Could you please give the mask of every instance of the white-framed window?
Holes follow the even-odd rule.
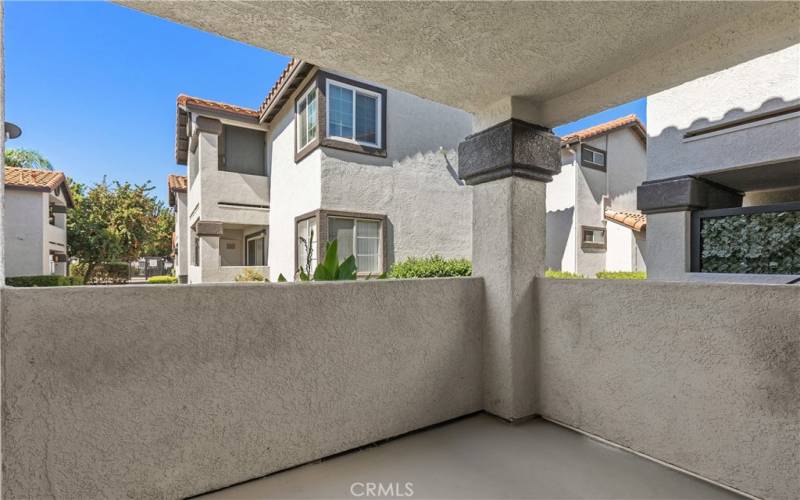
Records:
[[[307,145],[317,139],[318,132],[317,127],[318,118],[317,115],[318,102],[317,98],[318,94],[316,86],[312,86],[296,103],[297,144],[297,150],[300,151]]]
[[[340,263],[351,255],[355,255],[358,272],[376,274],[380,273],[382,268],[381,247],[381,220],[365,219],[328,216],[328,241],[337,239],[337,252]]]
[[[316,216],[297,222],[297,228],[296,257],[297,267],[302,269],[310,274],[314,272],[317,264],[317,254],[318,240],[317,221]]]
[[[356,143],[377,148],[381,147],[381,126],[382,98],[381,94],[333,80],[326,80],[326,95],[327,137]]]
[[[265,238],[264,233],[246,237],[245,254],[245,261],[247,266],[266,266]]]
[[[582,233],[581,242],[582,248],[601,249],[606,249],[606,232],[605,228],[597,227],[581,226]]]

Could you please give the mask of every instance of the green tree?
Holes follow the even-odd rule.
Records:
[[[4,160],[6,166],[34,169],[47,170],[53,171],[53,165],[40,153],[34,150],[20,149],[5,149]]]
[[[70,255],[79,259],[86,267],[84,278],[87,283],[98,264],[120,260],[130,262],[144,255],[167,256],[171,251],[171,236],[174,218],[171,212],[150,193],[154,188],[149,182],[141,185],[116,182],[108,183],[105,179],[90,188],[80,183],[71,183],[74,205],[67,218],[68,244]]]

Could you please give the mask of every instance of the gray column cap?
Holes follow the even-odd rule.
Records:
[[[672,178],[647,181],[637,188],[637,206],[644,214],[696,210],[711,208],[729,208],[742,206],[742,193],[704,179],[691,176],[684,176]]]
[[[223,223],[215,221],[197,221],[194,226],[194,229],[197,236],[222,236],[223,232]]]
[[[561,171],[560,140],[548,128],[515,119],[511,119],[469,136],[458,146],[458,168],[459,176],[466,184],[473,185],[513,176],[548,182]]]

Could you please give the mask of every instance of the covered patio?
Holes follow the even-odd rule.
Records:
[[[559,145],[552,127],[800,42],[800,4],[795,2],[519,3],[283,2],[169,2],[121,1],[132,8],[474,112],[474,132],[459,147],[458,174],[472,188],[473,278],[325,283],[33,289],[2,289],[3,493],[6,498],[178,498],[206,493],[440,424],[385,444],[216,493],[220,498],[358,496],[348,490],[353,480],[415,482],[417,497],[634,498],[729,498],[732,494],[707,482],[757,498],[790,500],[800,491],[799,288],[795,286],[545,280],[545,185],[559,170]],[[543,419],[557,422],[681,469],[686,475],[591,440]]]
[[[198,497],[206,500],[354,498],[378,491],[378,486],[393,493],[389,497],[475,499],[496,498],[545,500],[564,499],[651,499],[678,498],[686,500],[734,500],[741,496],[542,419],[535,419],[512,425],[482,412],[314,463],[308,464]]]

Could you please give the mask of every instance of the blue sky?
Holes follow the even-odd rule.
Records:
[[[160,198],[166,199],[166,174],[185,171],[185,167],[175,165],[174,157],[175,97],[181,93],[257,108],[287,62],[289,58],[108,3],[7,2],[5,8],[6,119],[21,126],[24,134],[7,146],[35,149],[44,154],[55,166],[80,182],[95,183],[104,177],[141,183],[151,179]],[[556,133],[565,133],[634,112],[644,119],[644,99],[599,114],[557,129]],[[193,54],[203,54],[203,59],[214,64],[194,63]]]

